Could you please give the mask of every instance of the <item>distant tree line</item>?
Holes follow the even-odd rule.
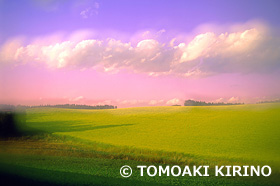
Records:
[[[277,99],[277,100],[263,101],[257,102],[257,104],[268,103],[280,103],[280,99]]]
[[[24,110],[30,108],[51,107],[49,108],[60,108],[77,109],[117,109],[117,106],[109,105],[97,105],[93,106],[87,105],[69,104],[65,104],[49,105],[43,105],[33,106],[17,105],[18,106],[10,105],[2,105],[4,104],[0,105],[0,110]]]
[[[26,115],[26,109],[33,108],[47,107],[54,108],[59,108],[78,109],[117,109],[117,106],[109,105],[99,105],[93,106],[85,105],[67,104],[47,105],[31,106],[17,105],[17,106],[5,104],[0,104],[0,139],[2,139],[19,136],[23,134],[20,128],[25,125]]]
[[[0,104],[0,112],[15,111],[17,107],[17,106],[5,104]]]
[[[187,100],[184,102],[184,106],[209,106],[224,105],[240,105],[245,103],[228,103],[220,102],[216,103],[212,102],[199,101],[191,100]]]

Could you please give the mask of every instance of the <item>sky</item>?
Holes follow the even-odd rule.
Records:
[[[120,108],[124,107],[182,105],[186,99],[190,99],[213,102],[246,103],[255,103],[261,101],[280,99],[280,0],[231,0],[227,1],[217,0],[191,0],[187,1],[173,0],[133,0],[24,0],[18,1],[0,0],[0,103],[9,104],[37,105],[42,104],[111,104],[116,105]]]

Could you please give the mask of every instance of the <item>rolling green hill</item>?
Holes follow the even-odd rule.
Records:
[[[76,179],[77,183],[84,184],[100,184],[110,185],[117,183],[130,184],[130,181],[140,184],[194,184],[198,183],[205,184],[241,184],[248,185],[265,184],[279,184],[280,162],[280,104],[259,104],[255,105],[213,106],[189,107],[150,107],[107,110],[81,110],[54,108],[45,108],[27,109],[26,125],[21,127],[25,132],[25,136],[0,142],[2,147],[0,163],[6,166],[18,166],[18,173],[13,176],[28,177],[24,169],[38,169],[36,181],[41,181],[39,171],[48,171],[41,174],[50,174],[53,170],[62,173],[61,178],[66,181],[69,174],[94,175],[93,180],[81,182],[81,178]],[[125,164],[135,166],[139,164],[145,164],[149,165],[158,164],[201,165],[268,165],[272,167],[273,175],[267,179],[259,178],[220,178],[216,177],[202,178],[197,177],[187,178],[173,178],[169,177],[161,178],[138,177],[135,173],[131,178],[124,180],[119,174],[119,168]],[[58,184],[70,184],[57,178],[51,177]],[[106,183],[102,181],[102,176],[110,178]],[[75,179],[70,178],[74,184]]]

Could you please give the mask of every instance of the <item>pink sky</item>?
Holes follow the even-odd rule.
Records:
[[[153,77],[141,72],[137,74],[124,70],[115,74],[100,72],[91,69],[85,70],[53,69],[49,69],[27,65],[22,65],[14,67],[6,67],[0,69],[0,82],[0,103],[25,104],[31,105],[46,104],[68,103],[83,104],[113,104],[119,107],[151,106],[160,105],[182,104],[185,99],[192,99],[208,101],[243,102],[247,103],[278,98],[280,87],[280,82],[277,78],[278,73],[262,75],[252,74],[245,75],[235,74],[220,74],[205,78],[185,78],[172,75]]]

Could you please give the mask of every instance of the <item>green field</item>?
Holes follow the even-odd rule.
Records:
[[[187,107],[151,107],[105,110],[89,110],[44,108],[28,109],[26,116],[26,125],[20,128],[25,132],[24,136],[1,141],[0,162],[2,174],[12,179],[16,178],[30,184],[39,182],[45,184],[85,185],[89,184],[104,185],[149,185],[156,184],[179,185],[280,185],[280,104],[258,104],[256,105],[215,106]],[[272,175],[268,177],[200,177],[140,177],[136,165],[150,165],[208,165],[212,166],[217,165],[268,165],[272,167]],[[135,171],[131,177],[126,179],[121,177],[119,173],[120,167],[125,164],[130,165]]]

